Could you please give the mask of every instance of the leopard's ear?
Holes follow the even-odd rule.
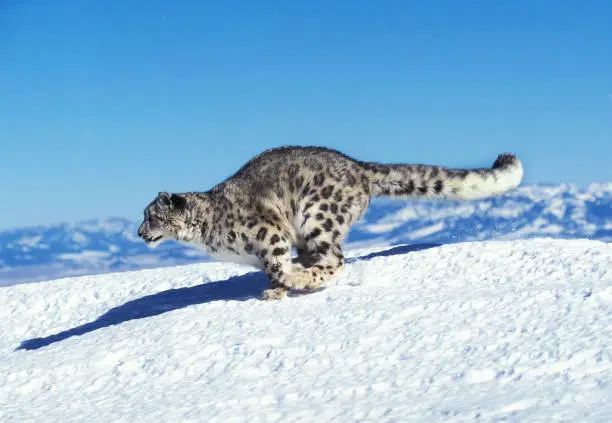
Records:
[[[159,192],[158,197],[158,201],[162,204],[166,206],[170,206],[172,202],[171,199],[171,195],[167,192]]]
[[[181,209],[185,207],[187,202],[185,198],[178,194],[171,194],[167,192],[159,192],[158,196],[158,200],[163,206],[168,207],[174,209]]]
[[[181,195],[177,194],[171,194],[170,199],[173,208],[178,209],[182,209],[186,207],[187,203],[187,201],[185,197]]]

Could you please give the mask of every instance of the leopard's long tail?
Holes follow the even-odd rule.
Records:
[[[512,154],[506,153],[498,156],[491,168],[475,169],[451,169],[439,166],[398,164],[384,164],[365,162],[359,162],[369,182],[370,193],[372,197],[418,198],[468,200],[474,200],[502,194],[515,188],[520,184],[523,176],[523,169],[520,160]]]

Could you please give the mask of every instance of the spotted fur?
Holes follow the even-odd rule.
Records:
[[[312,290],[320,287],[341,271],[344,265],[342,245],[351,226],[364,215],[372,197],[383,196],[409,198],[475,199],[503,193],[519,185],[523,174],[520,161],[511,154],[500,155],[490,169],[459,170],[436,166],[374,163],[359,161],[337,151],[321,147],[283,147],[265,151],[251,159],[231,177],[206,192],[168,193],[162,192],[145,208],[143,221],[138,232],[147,244],[154,246],[167,239],[203,247],[210,256],[222,260],[253,265],[265,271],[272,284],[261,296],[265,299],[280,299],[290,290]],[[297,257],[292,257],[292,249],[297,250]]]

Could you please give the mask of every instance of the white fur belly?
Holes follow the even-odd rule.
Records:
[[[216,260],[224,262],[229,262],[233,263],[253,266],[258,268],[262,267],[260,262],[255,255],[249,254],[244,253],[239,255],[231,251],[227,250],[220,249],[214,252],[207,250],[208,255]]]
[[[182,244],[202,250],[210,257],[221,262],[227,262],[252,266],[261,269],[262,265],[259,259],[254,255],[243,252],[241,254],[237,254],[234,252],[220,248],[215,252],[212,251],[209,246],[194,242],[182,242]]]

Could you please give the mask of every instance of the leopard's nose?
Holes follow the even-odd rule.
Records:
[[[144,224],[145,226],[144,222],[139,226],[138,231],[138,236],[141,237],[143,236],[144,230]]]

